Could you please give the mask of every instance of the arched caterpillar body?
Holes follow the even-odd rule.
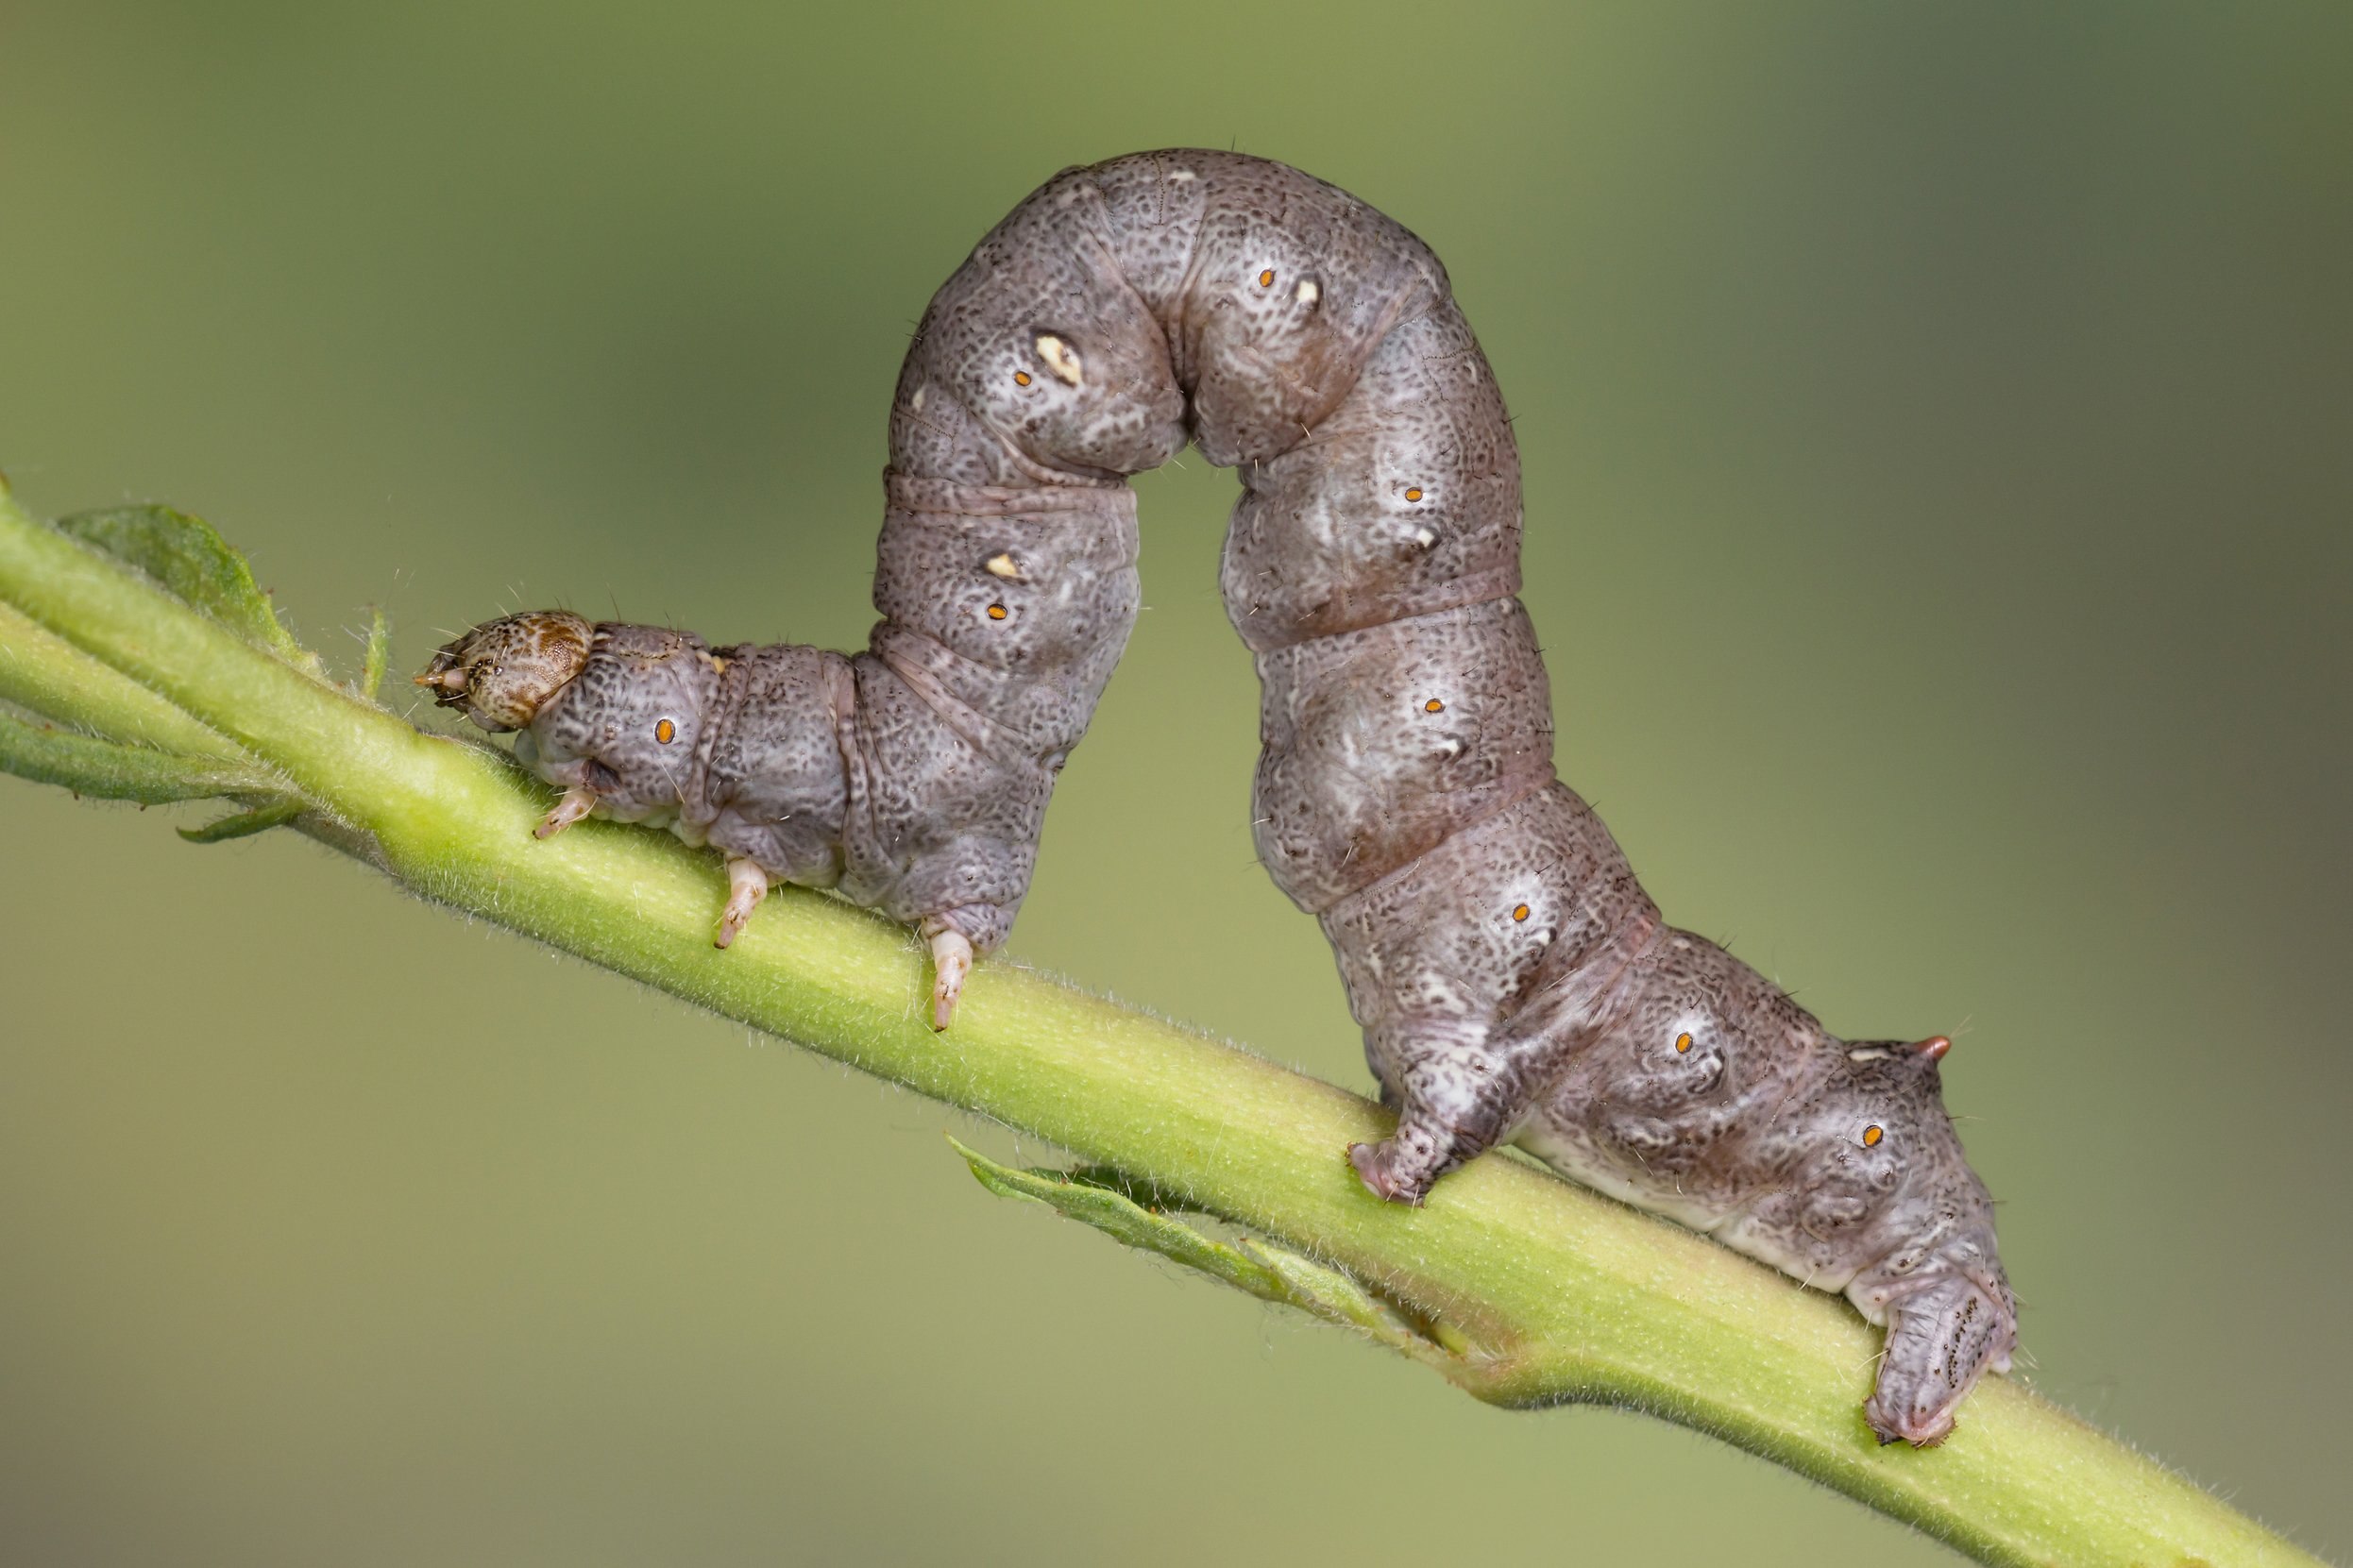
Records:
[[[589,813],[659,824],[726,852],[734,887],[717,938],[728,943],[774,879],[830,887],[919,927],[936,955],[936,1023],[945,1027],[972,954],[1000,943],[1025,891],[1053,777],[1084,730],[1138,608],[1131,476],[1194,443],[1243,478],[1222,568],[1226,604],[1263,679],[1256,838],[1263,865],[1330,938],[1397,1135],[1349,1155],[1375,1194],[1417,1204],[1442,1173],[1511,1138],[1566,1172],[1849,1298],[1889,1337],[1866,1418],[1884,1441],[1937,1442],[1985,1367],[2007,1368],[2016,1307],[1996,1256],[1990,1206],[1940,1104],[1942,1040],[1849,1046],[1720,947],[1666,926],[1600,819],[1553,774],[1549,687],[1518,592],[1519,462],[1497,385],[1433,254],[1387,216],[1285,165],[1227,153],[1169,150],[1064,172],[1020,204],[937,294],[903,366],[893,407],[871,649],[849,657],[802,647],[712,649],[688,634],[542,611],[488,623],[446,647],[420,683],[490,730],[523,729],[516,754],[566,792],[542,835]]]

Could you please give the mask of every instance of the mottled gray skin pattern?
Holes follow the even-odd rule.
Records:
[[[1395,221],[1293,168],[1229,153],[1167,150],[1063,172],[1018,206],[934,297],[897,382],[872,649],[850,659],[804,649],[717,650],[652,628],[600,626],[576,678],[564,671],[568,628],[524,683],[569,680],[535,706],[503,692],[494,660],[462,638],[436,664],[446,701],[530,727],[526,755],[550,781],[594,790],[597,811],[673,830],[989,949],[1002,938],[1024,894],[1053,776],[1082,733],[1136,615],[1135,521],[1125,481],[1193,443],[1243,479],[1222,567],[1225,600],[1264,683],[1255,833],[1262,864],[1329,937],[1397,1134],[1350,1155],[1374,1193],[1417,1204],[1444,1172],[1513,1138],[1568,1172],[1851,1299],[1890,1335],[1867,1419],[1884,1441],[1937,1442],[1983,1368],[2007,1366],[2015,1307],[1994,1254],[1990,1207],[1941,1108],[1935,1063],[1945,1044],[1847,1046],[1720,948],[1665,926],[1603,825],[1554,774],[1547,673],[1517,594],[1521,501],[1517,452],[1494,378],[1432,253]],[[468,635],[499,651],[523,635],[504,621]]]
[[[1604,1191],[1667,1215],[1824,1290],[1843,1290],[1871,1322],[1888,1325],[1888,1349],[1867,1416],[1882,1436],[1932,1443],[1951,1429],[1953,1408],[1987,1364],[2006,1371],[2015,1335],[2015,1303],[1996,1256],[1990,1200],[1970,1168],[1941,1102],[1938,1066],[1950,1041],[1842,1043],[1748,967],[1700,936],[1670,929],[1655,935],[1617,979],[1608,1020],[1551,1081],[1518,1136],[1523,1147]]]
[[[537,611],[484,624],[447,646],[421,681],[488,730],[522,729],[516,754],[550,783],[594,793],[596,816],[669,828],[686,841],[749,858],[777,881],[831,888],[909,923],[958,931],[983,953],[1000,945],[1026,890],[1051,783],[1081,733],[1130,630],[1138,605],[1133,497],[1123,486],[1030,494],[917,480],[894,471],[873,596],[885,616],[867,652],[847,656],[797,645],[711,649],[694,634]]]

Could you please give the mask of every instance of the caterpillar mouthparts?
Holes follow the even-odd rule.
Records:
[[[1134,497],[1124,482],[1193,442],[1243,477],[1220,573],[1229,616],[1257,658],[1264,746],[1252,800],[1260,862],[1329,939],[1397,1134],[1347,1155],[1377,1197],[1416,1205],[1446,1172],[1509,1138],[1592,1186],[1694,1226],[1810,1284],[1843,1291],[1888,1338],[1864,1420],[1882,1442],[1938,1442],[1982,1372],[2008,1367],[2017,1309],[1996,1255],[1991,1205],[1943,1110],[1938,1067],[1951,1041],[1845,1043],[1715,943],[1667,927],[1598,816],[1554,774],[1549,678],[1517,591],[1522,504],[1516,447],[1494,377],[1433,254],[1394,220],[1291,167],[1237,154],[1172,149],[1063,172],[1018,206],[936,295],[904,362],[893,402],[871,647],[851,656],[798,646],[711,648],[689,633],[542,611],[493,620],[445,646],[416,683],[489,731],[519,731],[516,757],[565,793],[535,831],[545,837],[591,814],[657,826],[724,854],[731,889],[713,939],[736,941],[774,880],[831,888],[916,928],[934,954],[933,1024],[948,1028],[974,957],[1002,942],[1026,892],[1047,799],[1126,643],[1139,608]]]

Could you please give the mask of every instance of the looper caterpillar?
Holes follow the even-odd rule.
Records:
[[[1229,153],[1165,150],[1061,173],[1017,207],[934,297],[902,370],[892,410],[872,644],[850,657],[799,646],[713,648],[688,633],[537,611],[484,624],[445,648],[418,682],[489,730],[521,730],[516,755],[565,792],[542,836],[592,813],[661,826],[726,854],[732,887],[716,939],[727,946],[775,880],[829,887],[918,927],[935,955],[935,1024],[946,1028],[973,957],[1001,943],[1025,892],[1053,778],[1083,733],[1137,614],[1135,500],[1124,482],[1193,443],[1242,478],[1222,568],[1225,600],[1263,680],[1255,832],[1261,863],[1330,938],[1397,1134],[1348,1154],[1373,1193],[1417,1204],[1440,1176],[1499,1141],[1515,1139],[1563,1171],[1850,1299],[1889,1337],[1867,1418],[1884,1441],[1938,1442],[1985,1367],[2007,1368],[2016,1307],[1996,1255],[1990,1204],[1943,1111],[1938,1071],[1950,1041],[1846,1043],[1720,947],[1666,925],[1601,822],[1553,773],[1549,681],[1517,594],[1521,501],[1517,455],[1498,387],[1433,254],[1388,217],[1287,166]]]

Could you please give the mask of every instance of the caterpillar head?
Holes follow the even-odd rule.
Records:
[[[495,733],[527,727],[541,706],[578,674],[588,657],[593,628],[585,618],[563,611],[539,611],[508,616],[478,626],[442,648],[415,683],[431,691],[437,705],[463,709],[477,726]]]

